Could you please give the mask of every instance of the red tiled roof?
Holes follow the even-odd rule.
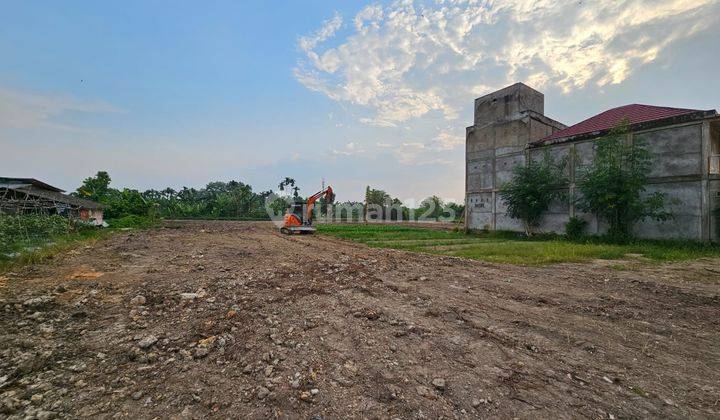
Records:
[[[626,119],[632,124],[640,123],[664,119],[692,113],[700,111],[698,110],[654,106],[638,104],[632,104],[611,109],[576,124],[554,133],[540,140],[541,142],[611,129]]]

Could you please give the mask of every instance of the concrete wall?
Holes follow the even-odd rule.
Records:
[[[466,151],[466,227],[473,229],[523,230],[521,222],[508,217],[505,204],[497,193],[502,185],[510,179],[514,168],[525,163],[525,159],[541,159],[546,152],[557,162],[566,161],[566,174],[571,182],[567,187],[568,196],[573,200],[578,198],[575,183],[583,167],[592,163],[594,151],[594,140],[554,144],[543,148],[527,148],[528,143],[544,137],[561,128],[561,124],[533,114],[543,110],[543,95],[521,84],[517,84],[478,99],[475,103],[475,125],[467,128]],[[717,221],[710,215],[713,208],[720,205],[720,176],[710,175],[708,160],[716,145],[711,144],[712,133],[720,130],[706,120],[635,132],[629,135],[629,141],[644,143],[652,155],[653,162],[646,194],[661,192],[668,198],[668,209],[675,215],[672,220],[661,222],[650,220],[642,221],[635,226],[635,235],[644,238],[684,238],[696,240],[718,240],[716,230]],[[570,217],[577,216],[588,221],[588,234],[606,234],[607,226],[590,214],[583,214],[570,203],[553,203],[539,230],[564,234],[565,226]]]
[[[711,207],[710,206],[712,212],[715,209],[720,208],[720,178],[709,181],[709,192]],[[710,236],[712,240],[716,242],[720,242],[720,218],[713,215],[710,219]]]
[[[522,227],[518,221],[510,218],[506,215],[505,205],[497,194],[498,187],[510,179],[514,167],[525,162],[526,156],[524,150],[529,142],[540,139],[566,126],[542,116],[544,109],[544,95],[522,84],[516,84],[475,100],[475,125],[466,129],[466,226],[475,229],[518,229]]]
[[[674,218],[667,221],[644,220],[635,225],[634,234],[639,237],[648,239],[679,238],[703,240],[702,177],[702,122],[690,125],[668,127],[632,134],[630,141],[643,143],[651,154],[653,161],[646,193],[651,194],[658,192],[665,194],[668,201],[667,209],[674,214]],[[582,167],[591,164],[593,157],[593,140],[575,143],[553,145],[546,148],[534,149],[529,152],[534,159],[548,151],[557,163],[562,159],[568,159],[568,176],[571,182],[568,188],[571,199],[577,199],[579,195],[575,188],[575,182],[579,180]],[[551,210],[544,219],[541,230],[551,232],[563,233],[565,224],[573,214],[588,221],[588,233],[603,234],[607,232],[607,226],[592,215],[582,213],[571,205],[567,205],[566,211],[559,207]]]

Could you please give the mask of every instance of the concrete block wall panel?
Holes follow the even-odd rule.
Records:
[[[492,229],[492,213],[471,213],[468,225],[469,229],[478,230],[488,230]]]
[[[495,156],[501,156],[511,154],[523,153],[525,149],[525,148],[524,144],[523,146],[518,146],[500,147],[495,150]]]
[[[472,153],[472,155],[468,155],[467,160],[470,161],[479,160],[490,159],[494,158],[494,149],[483,149]]]
[[[672,182],[653,184],[647,185],[644,195],[648,195],[658,192],[665,194],[666,198],[666,209],[670,211],[674,214],[679,214],[690,215],[699,217],[702,213],[701,200],[702,189],[700,180],[690,182]]]
[[[488,192],[489,193],[482,193],[468,194],[467,207],[468,227],[471,229],[492,229],[492,193]]]
[[[714,210],[720,208],[720,179],[716,179],[714,180],[710,180],[709,183],[708,188],[710,196],[710,208],[711,214],[710,221],[710,234],[711,240],[716,242],[720,242],[720,219],[715,214]]]
[[[510,217],[507,213],[502,213],[498,212],[495,217],[496,230],[524,231],[524,228],[521,221]]]
[[[503,199],[501,198],[499,194],[496,194],[496,198],[495,209],[496,213],[495,215],[496,229],[499,230],[524,231],[524,226],[520,220],[514,219],[507,214],[507,206]]]
[[[468,192],[478,191],[484,189],[491,189],[493,186],[493,158],[492,157],[485,159],[479,159],[469,162],[467,170],[468,171],[467,188]]]
[[[667,210],[673,213],[674,218],[668,221],[660,222],[650,219],[638,222],[635,227],[634,232],[639,238],[656,239],[685,238],[696,240],[702,240],[702,232],[701,227],[702,219],[701,196],[702,192],[700,180],[696,182],[681,182],[654,184],[648,186],[646,194],[651,194],[655,192],[660,192],[665,194],[668,201],[666,206]]]
[[[542,221],[538,229],[541,232],[550,233],[565,234],[565,226],[568,221],[570,217],[568,213],[546,213],[543,217]]]
[[[498,149],[512,147],[523,147],[528,143],[530,136],[528,121],[518,120],[514,120],[503,123],[494,125],[495,131],[495,148]]]
[[[543,138],[548,136],[554,132],[553,127],[535,119],[531,118],[529,122],[529,141],[535,141]]]
[[[644,141],[646,149],[652,154],[653,162],[649,177],[662,177],[675,176],[698,175],[702,173],[702,124],[691,125],[664,129],[643,133],[636,134],[634,139]]]
[[[542,162],[547,155],[556,166],[564,163],[564,174],[570,182],[571,171],[570,164],[570,154],[572,149],[572,145],[562,144],[548,147],[533,149],[530,150],[530,158],[534,161]]]
[[[488,192],[486,193],[482,193],[472,194],[468,195],[468,210],[475,213],[492,213],[492,193]]]
[[[574,181],[578,181],[578,179],[586,168],[590,166],[593,162],[594,156],[594,143],[589,141],[584,142],[579,142],[574,144],[574,175],[575,173]]]
[[[481,174],[477,173],[472,173],[474,174],[468,174],[467,177],[467,189],[466,193],[468,194],[471,192],[475,192],[480,190],[481,180]]]
[[[512,178],[514,168],[525,163],[525,158],[524,154],[516,154],[514,155],[507,155],[496,158],[495,165],[495,187],[499,188]]]
[[[468,158],[472,159],[478,155],[482,155],[487,150],[494,150],[494,130],[490,127],[479,128],[471,127],[467,129],[466,142],[466,151]]]
[[[566,189],[562,191],[565,195],[565,199],[560,199],[552,201],[548,210],[549,213],[561,213],[568,214],[570,213],[571,201],[569,190]]]
[[[635,225],[634,233],[638,238],[649,239],[679,239],[702,240],[699,218],[689,215],[676,215],[674,219],[660,222],[652,220],[647,220],[639,222]]]

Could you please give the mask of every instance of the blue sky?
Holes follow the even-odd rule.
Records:
[[[318,189],[322,178],[335,187],[340,200],[361,198],[366,184],[381,188],[404,200],[418,200],[435,193],[446,199],[462,200],[464,179],[464,129],[471,124],[473,98],[520,80],[546,93],[546,115],[570,125],[613,106],[640,103],[707,109],[719,108],[720,6],[717,0],[641,0],[584,2],[559,0],[350,2],[311,1],[205,2],[138,1],[109,2],[51,1],[0,1],[0,140],[4,156],[1,175],[35,177],[71,190],[97,170],[109,170],[116,187],[150,188],[200,186],[212,180],[242,180],[261,190],[272,188],[284,176],[296,177],[305,194]]]

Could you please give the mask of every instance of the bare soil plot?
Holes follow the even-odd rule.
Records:
[[[324,236],[282,236],[269,223],[185,222],[159,229],[120,234],[87,248],[79,247],[48,263],[4,274],[0,286],[0,417],[75,417],[80,416],[150,418],[348,418],[492,417],[559,418],[720,417],[720,259],[711,259],[617,271],[604,264],[566,264],[541,267],[518,267],[443,256],[374,248]]]

